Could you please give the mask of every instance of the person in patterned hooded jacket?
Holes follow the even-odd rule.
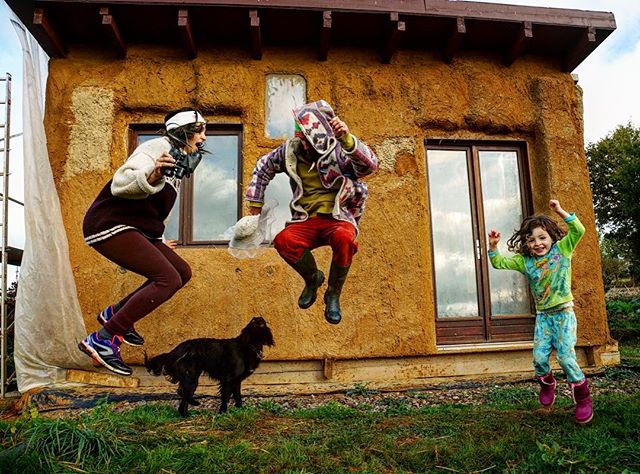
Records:
[[[283,259],[304,279],[305,286],[298,300],[298,306],[306,310],[315,302],[318,290],[325,280],[324,273],[318,269],[311,251],[316,248],[327,245],[331,246],[333,253],[326,292],[324,296],[325,307],[324,316],[329,323],[338,324],[341,320],[340,297],[353,257],[357,250],[358,224],[363,214],[368,193],[367,185],[360,180],[378,169],[378,161],[372,149],[349,132],[348,126],[339,118],[327,102],[320,100],[294,109],[296,135],[257,161],[246,196],[252,215],[259,214],[264,201],[266,187],[276,174],[284,172],[289,176],[293,195],[289,206],[293,218],[274,239],[274,246]]]

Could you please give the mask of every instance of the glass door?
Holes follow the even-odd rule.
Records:
[[[504,235],[500,245],[501,252],[507,253],[506,240],[519,225],[528,208],[526,197],[527,182],[522,150],[517,147],[506,147],[499,145],[456,145],[449,146],[427,146],[427,165],[432,237],[433,270],[435,287],[437,340],[439,344],[496,341],[531,340],[534,319],[526,278],[517,272],[493,269],[488,261],[486,251],[486,235],[490,229],[497,229]]]

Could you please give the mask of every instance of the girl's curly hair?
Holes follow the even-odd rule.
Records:
[[[507,242],[508,250],[521,255],[532,256],[527,244],[527,240],[535,228],[540,227],[547,231],[554,243],[559,240],[567,233],[559,227],[555,220],[544,214],[537,214],[524,219],[519,229],[517,229]]]

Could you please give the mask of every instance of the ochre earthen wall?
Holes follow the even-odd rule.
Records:
[[[579,327],[579,345],[598,346],[609,340],[591,195],[583,145],[581,93],[569,74],[560,73],[556,64],[526,56],[507,68],[494,55],[464,55],[448,66],[432,53],[400,51],[389,65],[381,65],[374,51],[331,50],[328,62],[318,62],[310,51],[267,49],[261,61],[252,61],[244,51],[202,51],[194,61],[185,60],[180,51],[133,47],[125,61],[74,49],[66,59],[51,60],[46,109],[46,127],[50,157],[60,196],[80,302],[88,329],[96,329],[95,313],[142,283],[141,277],[123,271],[84,244],[81,229],[82,217],[97,193],[127,156],[127,124],[145,122],[160,123],[167,110],[193,104],[204,110],[210,122],[243,124],[243,185],[245,189],[256,160],[281,142],[265,138],[265,76],[270,73],[301,74],[307,81],[307,100],[325,99],[332,104],[354,133],[375,148],[381,161],[380,171],[367,179],[371,196],[361,226],[360,247],[343,294],[344,321],[336,327],[324,322],[321,303],[304,312],[295,305],[302,280],[271,250],[256,260],[236,260],[223,248],[190,248],[177,251],[193,266],[193,280],[170,301],[137,324],[150,355],[167,349],[189,337],[234,337],[253,315],[264,314],[273,330],[277,345],[267,353],[271,360],[386,357],[424,355],[436,352],[429,213],[425,167],[424,139],[520,140],[527,142],[535,210],[545,212],[549,198],[556,198],[579,215],[588,230],[574,258],[573,284]],[[142,361],[142,351],[127,349],[126,360],[134,363]],[[320,265],[328,268],[330,255],[326,248],[317,252]]]

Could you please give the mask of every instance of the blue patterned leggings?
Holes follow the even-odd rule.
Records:
[[[573,383],[583,381],[584,375],[577,362],[576,357],[575,346],[577,339],[577,325],[574,312],[570,307],[562,311],[550,313],[537,312],[534,334],[533,363],[536,375],[544,376],[551,370],[549,361],[553,348],[557,351],[556,356],[559,363],[567,377],[568,381]]]

